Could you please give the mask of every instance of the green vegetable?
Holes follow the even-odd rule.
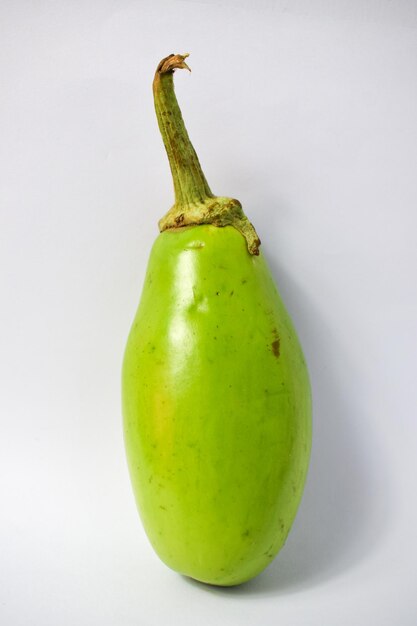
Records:
[[[153,245],[140,303],[129,335],[123,364],[122,387],[125,442],[132,484],[145,530],[157,554],[168,566],[185,575],[207,583],[228,586],[248,581],[264,569],[283,546],[297,511],[306,478],[311,444],[311,400],[308,373],[296,334],[259,247],[259,239],[237,200],[212,195],[188,136],[174,92],[173,73],[176,68],[187,68],[184,55],[171,55],[159,63],[154,80],[155,109],[174,179],[175,204],[159,224],[161,232]]]

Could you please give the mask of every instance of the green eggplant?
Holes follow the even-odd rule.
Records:
[[[131,481],[142,522],[153,548],[166,565],[184,575],[212,585],[231,586],[250,580],[268,566],[284,544],[299,506],[308,468],[311,444],[311,393],[308,373],[299,340],[260,248],[260,240],[237,200],[212,194],[187,133],[174,91],[173,70],[186,67],[185,55],[170,55],[157,66],[153,87],[156,114],[172,172],[176,202],[159,223],[160,233],[152,247],[140,303],[129,334],[123,362],[122,393],[125,444]]]

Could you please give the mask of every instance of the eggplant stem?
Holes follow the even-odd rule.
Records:
[[[158,64],[153,83],[154,104],[159,127],[167,154],[172,174],[175,194],[175,203],[159,223],[160,231],[192,225],[211,224],[218,227],[233,226],[245,237],[249,253],[258,256],[260,241],[254,228],[245,215],[239,201],[232,198],[215,196],[211,191],[201,167],[198,157],[188,135],[174,89],[173,74],[176,69],[184,69],[191,70],[185,61],[189,54],[168,55]]]

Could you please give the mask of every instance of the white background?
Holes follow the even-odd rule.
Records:
[[[416,576],[416,407],[417,3],[412,0],[258,0],[142,2],[132,0],[2,1],[0,7],[0,178],[1,182],[0,289],[0,419],[0,621],[3,626],[222,625],[411,625],[417,623]],[[120,408],[120,369],[124,346],[140,293],[146,264],[158,220],[172,204],[173,194],[168,165],[154,117],[151,84],[156,63],[170,52],[190,52],[191,73],[176,72],[176,89],[185,119],[210,184],[216,193],[237,196],[256,226],[280,290],[298,330],[310,368],[314,398],[314,436],[312,461],[304,498],[287,545],[270,568],[248,585],[226,591],[192,583],[166,568],[151,551],[136,513],[124,456]]]

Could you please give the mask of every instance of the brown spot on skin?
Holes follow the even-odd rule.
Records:
[[[278,359],[280,355],[280,340],[277,329],[273,327],[272,333],[273,337],[273,341],[271,345],[272,351],[275,357]]]
[[[175,218],[175,223],[178,225],[182,223],[184,220],[184,215],[183,213],[179,215]]]
[[[279,358],[280,354],[280,342],[279,338],[278,338],[274,340],[271,345],[272,351],[275,357],[278,358]]]

